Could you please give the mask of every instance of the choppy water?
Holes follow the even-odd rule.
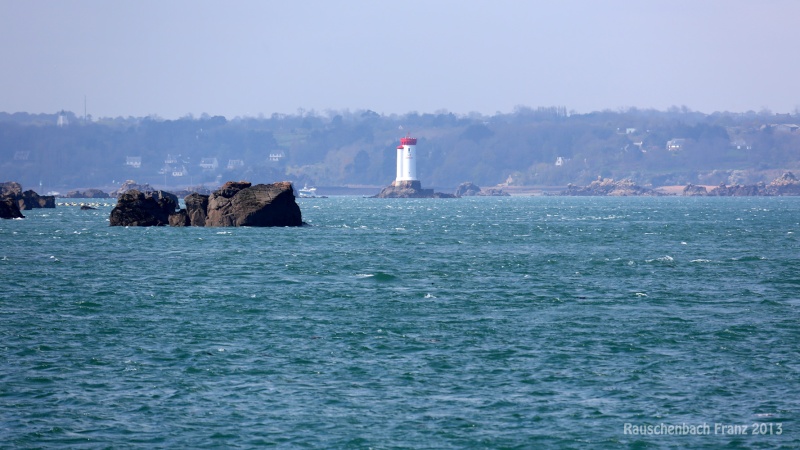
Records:
[[[109,207],[87,212],[74,207],[26,211],[27,219],[0,222],[0,447],[246,448],[266,445],[324,448],[489,448],[722,447],[800,447],[800,198],[488,198],[445,200],[384,200],[344,197],[299,200],[308,228],[109,228]],[[710,425],[706,435],[626,435],[625,426]],[[714,426],[748,425],[747,435],[721,434]]]

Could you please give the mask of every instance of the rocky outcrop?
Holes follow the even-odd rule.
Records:
[[[32,190],[27,190],[22,193],[22,198],[18,200],[20,203],[20,209],[24,210],[28,210],[36,208],[56,208],[55,200],[55,196],[41,196]]]
[[[5,196],[7,197],[0,197],[0,218],[5,219],[9,219],[22,218],[26,217],[21,213],[18,203],[11,197]]]
[[[0,198],[9,198],[17,203],[18,209],[23,210],[28,210],[38,208],[56,208],[55,196],[41,196],[32,190],[22,191],[22,187],[19,183],[13,182],[0,183]]]
[[[111,196],[103,191],[98,189],[88,189],[84,191],[74,190],[70,191],[62,198],[110,198]]]
[[[112,209],[109,220],[111,226],[164,226],[170,224],[170,216],[177,214],[178,202],[177,196],[164,191],[157,191],[145,193],[135,190],[130,190],[119,197],[116,206]]]
[[[187,214],[187,218],[190,226],[205,226],[206,218],[208,207],[209,195],[203,195],[196,193],[194,193],[187,196],[184,200]]]
[[[666,195],[651,189],[642,187],[627,179],[616,181],[612,179],[607,178],[594,181],[588,186],[584,187],[580,187],[569,184],[566,190],[559,195],[574,196],[661,196]]]
[[[125,193],[129,191],[134,190],[144,193],[156,191],[149,184],[145,184],[141,185],[132,180],[127,180],[122,184],[120,188],[110,193],[110,197],[114,197],[118,198]]]
[[[176,213],[169,215],[168,220],[170,226],[177,227],[181,227],[190,226],[189,218],[187,213],[185,209],[182,209]]]
[[[480,187],[471,182],[464,182],[457,187],[455,192],[455,196],[459,197],[472,196],[477,196],[481,191]]]
[[[771,195],[781,196],[782,195],[793,196],[800,195],[800,182],[792,172],[785,172],[782,176],[775,179],[770,184],[766,186],[765,190]]]
[[[290,182],[282,182],[270,184],[260,184],[253,186],[248,182],[228,182],[209,196],[205,221],[205,226],[210,227],[243,226],[302,226],[301,211],[295,200],[294,192]]]
[[[298,226],[303,225],[300,208],[296,203],[291,183],[287,182],[252,185],[248,182],[228,182],[209,196],[194,193],[185,198],[186,208],[179,210],[177,197],[165,191],[155,191],[151,193],[143,193],[135,190],[127,192],[120,197],[116,206],[111,213],[110,222],[112,226],[205,226],[209,227],[246,226],[266,227],[271,226]]]
[[[702,186],[692,185],[694,184],[689,184],[685,186],[682,192],[682,195],[687,196],[707,196],[708,194],[706,187]]]
[[[22,193],[22,187],[19,183],[11,181],[13,182],[6,182],[0,183],[0,197],[13,197],[11,198],[21,197]]]
[[[471,182],[465,182],[458,186],[455,192],[455,197],[476,196],[510,196],[510,194],[502,190],[502,188],[492,187],[483,189]]]
[[[706,189],[698,186],[688,185],[684,188],[683,195],[696,196],[700,195],[717,196],[795,196],[800,195],[800,180],[799,182],[792,172],[787,172],[780,176],[767,185],[763,183],[759,183],[752,185],[742,185],[738,184],[730,185],[723,183],[706,193]]]
[[[413,181],[396,181],[382,190],[379,194],[372,197],[375,198],[455,198],[456,196],[452,194],[440,193],[434,192],[434,189],[422,189],[420,181],[415,180]]]
[[[493,188],[485,188],[481,189],[481,192],[477,195],[480,196],[510,196],[509,192],[505,192],[502,188],[491,187]]]
[[[730,186],[726,186],[723,182],[719,186],[711,190],[708,194],[710,196],[760,196],[767,195],[764,189],[764,184],[762,183],[758,185],[740,185],[738,184]]]

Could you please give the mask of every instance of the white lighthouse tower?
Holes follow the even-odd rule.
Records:
[[[406,136],[405,138],[401,138],[401,144],[397,148],[397,159],[396,182],[407,181],[417,181],[416,160],[416,147],[417,139]]]
[[[417,175],[417,154],[416,149],[417,139],[408,136],[400,139],[400,144],[397,148],[396,171],[396,178],[391,185],[383,189],[374,198],[453,198],[456,196],[452,194],[435,193],[433,189],[423,189]]]

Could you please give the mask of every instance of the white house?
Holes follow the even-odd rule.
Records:
[[[127,157],[126,158],[126,165],[137,169],[141,167],[142,162],[142,158],[140,157],[133,157],[129,156]]]
[[[216,170],[219,166],[217,158],[202,158],[200,163],[200,167],[204,170]]]
[[[679,151],[684,147],[686,139],[680,138],[675,138],[669,141],[668,141],[666,145],[666,149],[669,151]]]
[[[244,161],[240,159],[230,159],[227,165],[227,169],[230,170],[239,168],[244,167]]]

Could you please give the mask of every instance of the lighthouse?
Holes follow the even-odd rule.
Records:
[[[433,189],[423,189],[417,175],[417,154],[416,150],[417,138],[413,138],[407,135],[406,137],[400,139],[400,144],[396,149],[396,177],[392,184],[381,190],[381,192],[374,197],[379,198],[453,198],[456,196],[452,194],[435,193]]]
[[[395,185],[397,182],[408,181],[417,181],[416,162],[417,155],[416,152],[416,148],[417,138],[407,137],[400,139],[401,145],[397,146],[396,176]]]

